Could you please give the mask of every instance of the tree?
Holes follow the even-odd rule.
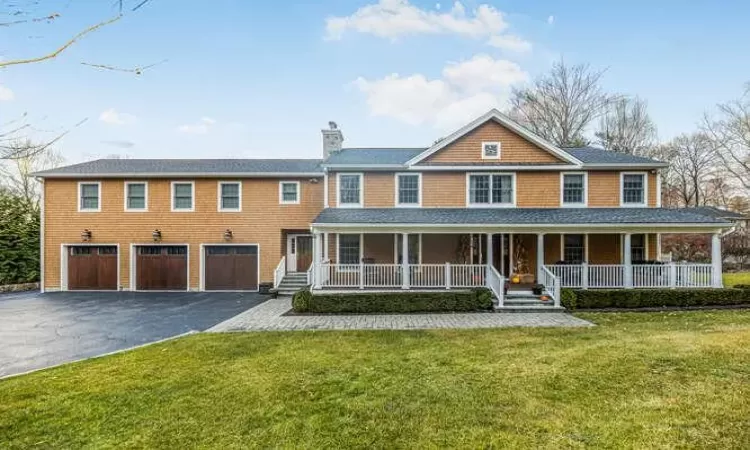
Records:
[[[663,180],[667,188],[668,194],[676,196],[678,204],[668,206],[703,206],[711,203],[707,194],[709,190],[709,182],[717,177],[717,166],[718,156],[709,137],[702,133],[694,133],[689,135],[685,134],[678,136],[668,143],[662,146],[655,152],[661,160],[670,161],[670,168],[662,173]]]
[[[10,148],[17,149],[19,155],[23,155],[8,161],[0,162],[0,187],[4,187],[8,192],[23,199],[33,208],[38,208],[41,200],[41,185],[30,175],[35,172],[59,166],[64,162],[61,155],[52,149],[43,152],[27,153],[25,149],[38,147],[39,145],[27,140],[11,144]]]
[[[0,285],[9,284],[34,282],[39,280],[40,270],[40,247],[39,234],[40,215],[38,209],[30,208],[28,203],[22,198],[0,188]]]
[[[704,116],[703,131],[710,137],[718,151],[718,155],[724,167],[737,182],[747,190],[750,190],[750,83],[748,83],[743,94],[739,99],[718,105],[718,116],[714,118],[707,114]]]
[[[513,90],[510,101],[511,107],[510,114],[513,118],[536,134],[557,145],[564,147],[579,146],[588,142],[584,135],[587,128],[593,121],[605,114],[609,106],[617,97],[604,93],[599,84],[604,71],[592,71],[588,65],[567,66],[562,60],[554,64],[550,72],[536,79],[531,86]]]
[[[599,144],[607,150],[641,156],[647,155],[657,140],[656,126],[648,114],[646,101],[637,98],[621,98],[611,103],[606,113],[600,120],[599,128],[595,135]]]
[[[724,256],[724,260],[730,258],[737,264],[739,270],[742,270],[747,263],[750,262],[750,230],[744,226],[733,231],[722,238],[722,247]]]

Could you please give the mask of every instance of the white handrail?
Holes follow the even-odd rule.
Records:
[[[274,271],[274,276],[273,287],[276,288],[279,286],[283,279],[286,274],[286,258],[287,257],[283,256]]]
[[[504,298],[505,280],[503,276],[496,270],[494,266],[490,265],[489,264],[487,274],[487,286],[494,294],[497,299],[497,308],[502,308],[504,304]]]
[[[310,264],[310,265],[306,273],[306,281],[308,286],[312,285],[313,283],[313,273],[315,265],[316,264]]]
[[[712,264],[684,263],[669,263],[667,264],[638,264],[629,266],[618,264],[546,265],[542,267],[558,278],[561,287],[572,288],[602,288],[607,289],[626,288],[626,279],[631,281],[633,288],[712,288]]]
[[[541,284],[543,284],[548,295],[549,295],[553,298],[554,306],[559,308],[561,299],[561,285],[560,278],[551,272],[546,266],[542,266],[542,277]]]

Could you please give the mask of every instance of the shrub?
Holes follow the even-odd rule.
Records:
[[[736,289],[750,289],[750,284],[735,284],[733,287]]]
[[[576,309],[577,302],[577,298],[576,294],[574,290],[565,288],[561,290],[561,303],[565,308],[570,309]]]
[[[663,307],[674,306],[679,307],[702,306],[739,305],[745,304],[750,305],[750,289],[742,289],[731,288],[727,289],[631,289],[609,290],[564,290],[562,297],[563,305],[571,309],[606,308],[624,308]],[[566,291],[572,291],[573,300],[566,300]]]
[[[431,292],[390,292],[382,293],[370,292],[339,294],[329,294],[324,292],[313,294],[308,290],[303,290],[295,294],[292,303],[295,312],[331,313],[358,313],[385,312],[392,313],[454,311],[465,311],[488,310],[492,308],[492,292],[486,288],[479,288],[471,290]]]

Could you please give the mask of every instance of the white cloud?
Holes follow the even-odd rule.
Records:
[[[10,101],[14,100],[15,96],[13,91],[9,88],[6,87],[2,85],[0,85],[0,101]]]
[[[491,36],[488,43],[491,46],[504,50],[522,53],[530,51],[532,47],[531,43],[517,36],[509,34],[504,35],[499,35]]]
[[[326,18],[326,39],[333,40],[341,39],[346,32],[353,31],[393,39],[403,35],[426,34],[455,34],[475,38],[492,36],[500,33],[509,28],[502,12],[487,4],[482,4],[474,10],[473,14],[467,15],[464,6],[457,0],[449,12],[438,12],[441,8],[436,4],[436,11],[424,10],[410,4],[408,0],[379,0],[377,4],[365,5],[349,16]]]
[[[202,117],[197,123],[191,124],[182,125],[178,127],[178,131],[183,133],[192,134],[207,134],[213,127],[217,122],[217,121],[209,117]]]
[[[550,15],[549,17],[548,15],[547,22],[550,26],[551,25],[554,23],[555,19],[556,18],[552,15]]]
[[[131,123],[136,120],[136,116],[131,114],[118,112],[113,108],[104,111],[99,115],[99,120],[105,123],[112,125],[123,125]]]
[[[430,80],[421,73],[403,77],[395,73],[378,80],[368,80],[362,77],[355,80],[354,84],[366,97],[366,101],[372,115],[390,117],[412,125],[431,124],[442,131],[458,126],[487,111],[492,108],[503,108],[506,104],[511,87],[528,79],[528,75],[515,63],[505,60],[497,60],[487,55],[477,55],[469,60],[448,65],[443,69],[441,79]]]

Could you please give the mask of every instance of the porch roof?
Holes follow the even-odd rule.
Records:
[[[691,209],[645,208],[326,208],[313,221],[313,226],[338,225],[462,225],[509,226],[538,225],[543,226],[566,225],[650,225],[699,226],[719,228],[730,227],[732,224],[720,218]]]

